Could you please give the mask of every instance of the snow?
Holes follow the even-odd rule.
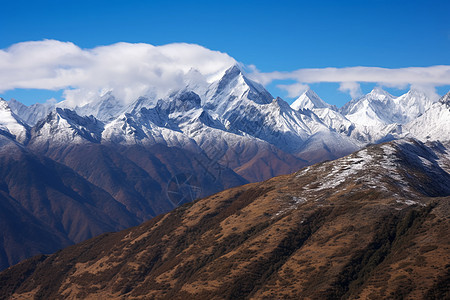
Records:
[[[14,136],[17,141],[23,143],[27,138],[27,129],[23,122],[12,112],[6,101],[0,98],[0,131],[4,131]]]
[[[412,90],[401,96],[395,97],[384,91],[380,88],[376,88],[368,94],[356,100],[353,100],[344,106],[340,111],[344,117],[353,123],[354,129],[350,134],[352,137],[368,143],[376,143],[387,140],[403,138],[407,136],[417,136],[423,140],[423,129],[419,129],[420,126],[414,126],[407,124],[419,118],[426,113],[433,107],[433,103],[424,93]],[[437,117],[432,117],[433,120],[428,119],[421,122],[432,128],[437,124],[432,124]],[[446,127],[438,125],[439,131]],[[418,128],[415,132],[410,132],[416,130],[412,127]],[[436,135],[429,138],[435,139]]]
[[[54,109],[55,105],[53,102],[39,103],[34,104],[30,106],[27,106],[19,102],[12,98],[8,103],[9,107],[11,108],[12,112],[18,116],[23,120],[30,126],[34,126],[39,120],[43,119]]]
[[[306,199],[302,197],[298,197],[294,196],[293,199],[293,200],[297,206],[298,205],[308,202],[307,201]]]
[[[104,128],[104,124],[92,116],[88,117],[82,117],[76,114],[74,111],[67,109],[56,108],[49,114],[44,122],[42,121],[37,124],[35,128],[35,132],[31,142],[33,144],[50,143],[48,144],[58,145],[72,143],[77,144],[91,142],[97,143],[100,141],[101,133]]]
[[[432,167],[433,165],[433,164],[429,159],[419,156],[418,155],[419,160],[423,163],[422,164],[428,167]]]
[[[310,89],[308,89],[291,104],[292,109],[297,110],[310,109],[310,110],[314,109],[327,108],[331,109],[333,107],[332,106],[322,100],[315,92]]]
[[[287,201],[289,202],[282,201],[279,199],[277,200],[282,202],[281,205],[285,207],[283,207],[276,213],[275,214],[273,218],[283,215],[290,211],[299,207],[299,205],[303,204],[307,202],[307,199],[303,197],[293,196],[292,198],[292,202]]]
[[[403,180],[403,179],[399,174],[398,165],[396,161],[396,153],[397,151],[392,144],[385,144],[380,147],[383,151],[384,156],[380,159],[379,164],[385,169],[389,171],[388,176],[395,180],[398,184],[403,186],[405,190],[408,190],[407,186],[406,188],[406,184]]]
[[[448,102],[442,101],[433,104],[423,93],[413,90],[399,97],[395,97],[379,88],[360,98],[349,102],[346,106],[339,110],[323,101],[310,89],[306,91],[291,105],[279,98],[274,99],[261,85],[245,77],[238,65],[218,73],[221,77],[206,80],[199,72],[193,69],[183,75],[186,86],[180,90],[167,92],[167,96],[160,98],[149,92],[129,104],[115,96],[113,91],[105,91],[89,104],[74,107],[64,101],[56,104],[49,103],[26,106],[14,100],[10,101],[11,109],[5,107],[1,109],[0,129],[14,135],[23,143],[27,137],[28,129],[21,117],[32,127],[56,109],[68,108],[76,114],[61,116],[58,120],[54,114],[35,131],[33,143],[44,143],[48,140],[58,143],[85,142],[132,144],[154,144],[158,143],[185,148],[195,151],[211,149],[212,142],[227,149],[237,145],[268,149],[272,146],[299,157],[312,153],[326,152],[327,158],[341,157],[362,148],[368,144],[409,137],[414,137],[423,140],[450,140],[450,111]]]
[[[427,111],[433,105],[433,101],[427,97],[427,95],[422,92],[415,90],[410,90],[405,94],[398,97],[394,99],[396,105],[396,109],[395,113],[397,117],[397,119],[400,123],[405,124],[412,121]]]
[[[313,186],[317,185],[317,182],[313,182],[308,185],[303,188],[305,189],[312,189],[316,191],[320,191],[325,189],[329,189],[336,188],[350,178],[350,176],[356,175],[359,172],[366,169],[368,164],[370,164],[373,159],[373,157],[367,153],[367,148],[356,153],[337,160],[332,162],[333,166],[331,171],[327,172],[326,171],[326,175],[320,178],[320,185],[314,189]],[[325,172],[326,165],[324,165],[322,170],[318,170]]]
[[[422,141],[434,141],[438,140],[445,141],[450,141],[450,105],[448,102],[444,102],[445,96],[440,101],[435,103],[426,111],[420,116],[410,122],[411,123],[406,124],[405,129],[409,132],[408,135],[409,137],[413,137]]]
[[[416,205],[423,206],[427,206],[424,204],[416,201],[410,200],[396,200],[397,203],[403,204],[409,206]]]

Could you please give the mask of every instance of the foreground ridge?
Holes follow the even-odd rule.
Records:
[[[187,204],[138,226],[120,232],[105,234],[65,249],[49,256],[39,256],[23,262],[0,273],[0,294],[4,298],[38,299],[61,298],[101,298],[124,299],[159,298],[165,299],[260,298],[309,298],[313,299],[334,298],[431,298],[442,299],[448,297],[449,266],[450,152],[450,144],[437,142],[424,144],[415,140],[403,140],[368,147],[343,158],[314,165],[292,174],[223,191],[212,196]]]

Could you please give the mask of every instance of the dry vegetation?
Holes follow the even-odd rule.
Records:
[[[399,156],[399,165],[405,173],[410,168],[412,176],[404,183],[409,186],[400,193],[397,182],[386,171],[375,164],[350,175],[336,187],[320,189],[324,183],[320,181],[337,166],[336,162],[325,162],[291,175],[278,177],[259,184],[251,184],[228,190],[183,206],[139,226],[121,232],[103,235],[60,251],[52,255],[33,258],[0,273],[0,298],[71,299],[290,299],[449,299],[450,245],[449,219],[450,196],[436,185],[414,187],[415,181],[427,182],[431,175]],[[377,145],[367,150],[371,156],[381,155],[382,151]],[[367,178],[378,178],[378,186],[371,185]]]

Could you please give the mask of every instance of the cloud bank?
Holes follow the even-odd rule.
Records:
[[[42,40],[15,44],[6,49],[0,50],[0,92],[18,88],[31,89],[63,90],[67,102],[76,105],[82,105],[94,100],[107,91],[111,91],[118,99],[129,102],[143,95],[161,97],[190,83],[196,85],[207,84],[220,78],[225,70],[237,62],[227,54],[210,50],[198,45],[181,43],[158,46],[142,43],[135,44],[121,43],[89,49],[83,49],[72,43],[53,40]],[[350,93],[353,99],[361,95],[360,83],[366,82],[375,83],[381,86],[404,88],[409,86],[424,91],[432,97],[436,98],[435,87],[450,85],[450,66],[442,65],[438,66],[400,68],[394,69],[371,67],[321,68],[300,69],[290,72],[261,72],[254,66],[247,66],[247,76],[265,85],[282,80],[291,80],[291,84],[277,84],[278,87],[287,91],[289,97],[297,97],[308,88],[308,84],[326,82],[339,83],[339,91]]]
[[[138,44],[120,43],[88,49],[82,49],[72,43],[53,40],[45,40],[19,43],[0,51],[0,92],[18,88],[27,88],[57,90],[65,89],[65,99],[81,106],[105,91],[112,91],[116,97],[128,102],[134,100],[141,95],[153,95],[160,98],[172,90],[184,87],[188,78],[206,82],[210,82],[220,77],[226,69],[237,62],[225,53],[213,51],[197,45],[180,43],[157,46],[142,43]]]
[[[351,93],[349,94],[354,98],[361,95],[360,84],[361,82],[375,83],[380,86],[400,88],[404,88],[410,85],[413,88],[427,92],[429,94],[434,92],[436,86],[441,86],[450,85],[450,66],[446,65],[438,65],[440,66],[420,67],[413,67],[392,69],[375,67],[356,67],[334,68],[320,68],[301,69],[290,72],[275,72],[263,73],[254,68],[249,75],[252,79],[260,82],[265,85],[277,80],[293,80],[297,82],[287,85],[278,85],[280,88],[285,89],[290,97],[300,95],[295,91],[302,92],[302,86],[307,84],[324,82],[341,84],[338,90]]]

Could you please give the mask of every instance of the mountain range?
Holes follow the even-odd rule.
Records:
[[[144,95],[129,103],[115,97],[113,90],[97,96],[96,100],[80,106],[66,101],[27,106],[15,100],[0,100],[0,169],[2,173],[0,185],[2,204],[10,217],[2,221],[2,249],[0,257],[0,270],[36,253],[50,253],[64,246],[81,241],[104,232],[121,230],[136,225],[187,202],[233,187],[252,182],[263,181],[278,175],[288,174],[315,163],[340,158],[372,144],[408,138],[424,141],[450,141],[450,92],[435,102],[419,91],[412,90],[397,98],[379,88],[360,98],[351,101],[339,109],[323,101],[312,90],[308,90],[290,105],[280,98],[275,98],[261,85],[249,79],[237,65],[223,71],[220,78],[205,85],[196,81],[197,72],[193,71],[186,74],[186,86],[161,98]],[[17,220],[29,220],[21,235],[17,236]]]
[[[450,143],[432,142],[424,143],[410,139],[369,146],[342,158],[313,165],[294,173],[230,189],[196,201],[188,203],[138,226],[120,232],[104,234],[50,255],[41,255],[25,261],[0,273],[0,294],[6,299],[273,299],[447,299],[449,295],[450,269],[449,233],[450,193]]]

